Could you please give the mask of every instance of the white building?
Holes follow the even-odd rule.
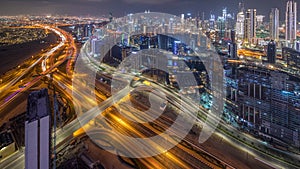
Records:
[[[243,12],[239,12],[237,15],[236,30],[237,39],[240,40],[242,40],[244,37],[244,28],[245,16]]]
[[[246,13],[245,19],[244,32],[244,40],[250,44],[254,44],[254,43],[256,40],[256,30],[257,26],[256,13],[256,9],[248,9]]]
[[[270,38],[277,42],[279,41],[279,10],[276,8],[272,8],[270,15]]]
[[[297,3],[293,1],[289,1],[287,2],[286,11],[286,38],[285,38],[288,45],[293,43],[296,39],[297,23]]]

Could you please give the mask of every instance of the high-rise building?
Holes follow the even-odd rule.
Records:
[[[267,56],[267,62],[273,64],[275,64],[276,60],[276,43],[272,40],[268,43]]]
[[[209,20],[209,29],[211,29],[211,30],[215,29],[215,15],[211,15],[210,19]]]
[[[243,12],[239,12],[237,15],[236,29],[237,39],[242,40],[244,37],[244,28],[245,16]]]
[[[231,30],[230,35],[231,33],[231,43],[229,45],[229,54],[230,58],[235,59],[237,58],[237,47],[235,34],[236,34],[234,30]]]
[[[270,38],[277,42],[278,42],[279,38],[279,10],[276,8],[272,8],[270,15],[270,24],[269,29],[270,27]]]
[[[227,8],[224,8],[222,11],[224,20],[226,21],[227,17]]]
[[[113,15],[110,11],[109,16],[109,21],[112,22],[113,20]]]
[[[51,131],[50,120],[51,115],[49,97],[47,89],[41,89],[43,90],[33,92],[29,95],[28,99],[27,112],[27,119],[25,123],[25,169],[35,169],[50,168],[50,135]]]
[[[231,59],[237,59],[237,44],[235,43],[230,43],[229,48],[229,55]]]
[[[226,22],[224,18],[225,17],[218,17],[217,22],[217,27],[219,40],[223,39],[225,36],[226,26]]]
[[[300,64],[299,66],[300,60],[300,52],[292,48],[284,47],[282,49],[282,56],[286,62],[289,69],[295,70],[299,70],[300,68]]]
[[[87,24],[89,25],[85,25],[84,28],[84,37],[88,37],[92,36],[93,28],[91,24]]]
[[[243,125],[275,138],[284,141],[284,142],[293,146],[299,148],[300,144],[300,130],[299,132],[300,122],[299,116],[300,110],[300,96],[297,89],[300,85],[299,81],[300,79],[290,74],[261,67],[256,67],[244,65],[245,66],[237,68],[237,88],[238,92],[236,101],[239,108],[236,115],[240,118]]]
[[[91,51],[94,56],[101,54],[101,47],[103,47],[103,44],[101,43],[102,41],[95,38],[92,38],[90,44],[91,42]]]
[[[296,39],[297,23],[297,3],[294,1],[289,1],[287,2],[286,11],[286,40],[289,44],[290,41],[291,45]]]
[[[256,38],[256,27],[257,23],[256,18],[256,9],[248,9],[246,13],[244,29],[244,40],[247,41],[247,42],[252,44],[254,39]]]

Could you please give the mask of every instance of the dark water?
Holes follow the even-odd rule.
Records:
[[[16,67],[27,59],[31,57],[33,55],[35,55],[41,52],[41,49],[45,49],[49,47],[51,44],[55,43],[58,39],[58,38],[54,33],[50,34],[45,38],[41,40],[39,40],[33,41],[21,44],[12,45],[8,46],[0,47],[0,76],[6,72]],[[46,42],[44,43],[40,43],[42,40]]]

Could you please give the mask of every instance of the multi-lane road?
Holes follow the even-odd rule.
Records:
[[[50,74],[57,71],[57,68],[69,59],[66,70],[72,64],[77,55],[77,50],[74,41],[73,37],[68,33],[56,27],[47,25],[36,25],[36,27],[42,28],[55,33],[60,39],[58,44],[51,48],[42,53],[37,56],[32,56],[31,60],[27,61],[29,63],[24,63],[24,65],[21,65],[13,71],[14,76],[10,76],[7,78],[4,77],[6,80],[1,83],[0,90],[0,116],[2,120],[0,124],[2,125],[5,121],[23,112],[25,108],[20,108],[23,110],[18,110],[19,107],[15,105],[21,105],[26,104],[27,96],[29,92],[32,87],[40,87],[42,83],[42,79],[45,77],[50,77]],[[23,168],[24,164],[24,148],[20,148],[17,152],[5,159],[1,160],[0,164],[0,168]],[[24,69],[20,69],[20,67],[25,67]]]
[[[22,92],[27,91],[44,77],[58,70],[57,68],[71,56],[74,56],[67,62],[66,75],[62,73],[57,73],[53,75],[54,84],[61,88],[64,95],[76,105],[75,109],[80,112],[77,118],[56,131],[56,144],[58,149],[68,144],[70,140],[76,136],[76,131],[82,127],[88,124],[96,118],[100,116],[109,108],[122,103],[137,86],[131,86],[129,80],[127,86],[108,98],[96,92],[94,93],[87,92],[81,88],[88,88],[89,84],[80,80],[71,80],[72,69],[77,55],[77,50],[71,36],[58,28],[40,25],[44,28],[55,32],[61,39],[60,43],[44,55],[33,61],[33,65],[28,67],[21,73],[16,73],[17,76],[7,82],[1,83],[0,92],[4,96],[4,100],[0,106],[0,112],[6,109],[9,105],[20,97]],[[233,145],[239,150],[248,154],[256,159],[257,166],[265,166],[267,168],[296,168],[295,164],[292,163],[276,156],[272,156],[259,149],[240,141],[234,137],[228,135],[225,130],[234,131],[234,135],[243,137],[258,145],[262,144],[251,136],[245,135],[225,124],[221,123],[216,135],[224,140],[224,144]],[[180,144],[176,146],[176,152],[186,152],[186,156],[177,156],[173,151],[167,152],[162,156],[146,159],[140,159],[141,163],[150,168],[157,167],[167,167],[164,157],[166,158],[181,168],[197,167],[197,159],[206,166],[217,168],[216,163],[208,161],[189,147]],[[137,81],[148,81],[151,87],[158,89],[171,98],[172,106],[178,109],[184,106],[185,110],[184,112],[197,119],[196,113],[200,113],[209,117],[209,125],[213,125],[217,123],[214,116],[202,109],[199,110],[199,105],[193,105],[191,100],[180,96],[166,86],[154,82],[142,76]],[[155,133],[160,133],[157,129],[150,125],[146,125],[139,129],[134,128],[127,124],[122,119],[110,113],[115,125],[117,123],[126,129],[123,133],[129,130],[142,137],[147,137],[145,130],[151,131]],[[23,149],[20,150],[5,160],[1,161],[0,168],[19,168],[24,166],[24,156]],[[106,65],[95,65],[92,58],[81,58],[88,63],[86,68],[96,72],[104,69],[98,67],[104,67],[107,73],[115,73],[124,79],[133,79],[134,75],[123,74]],[[106,129],[99,131],[94,131],[91,129],[91,134],[98,137],[100,132],[102,137],[98,139],[113,138],[118,141],[114,146],[127,149],[131,147],[128,143],[120,140],[117,135],[112,135],[110,131]],[[224,161],[214,155],[217,152],[208,152],[202,149],[201,152],[205,152],[207,155],[228,168],[235,168],[228,164],[232,161]],[[56,56],[56,51],[66,48],[71,53]],[[190,140],[185,140],[191,147],[200,147]],[[295,155],[285,154],[287,157],[299,160],[299,156]],[[197,122],[201,127],[206,122],[202,119],[198,119]],[[96,94],[96,98],[102,98],[100,104],[95,100],[92,99]],[[129,108],[133,112],[138,110],[125,104],[125,107]],[[32,78],[32,72],[39,72],[38,76]],[[21,80],[26,84],[19,88],[19,84]],[[159,126],[166,127],[164,123],[158,123]],[[89,76],[86,74],[77,74],[77,76]],[[159,146],[152,143],[154,147]],[[168,138],[170,142],[173,138]],[[89,91],[95,91],[93,88]],[[78,101],[74,98],[80,98]],[[222,149],[218,151],[226,151]]]

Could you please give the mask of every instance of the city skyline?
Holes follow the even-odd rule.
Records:
[[[300,169],[300,22],[297,10],[298,0],[229,0],[225,1],[191,0],[69,0],[62,1],[54,0],[3,0],[0,9],[0,133],[0,169],[20,168],[31,169],[45,168],[62,169],[86,169],[90,168],[123,169],[157,169],[189,168],[202,169],[264,169],[279,168]]]
[[[201,2],[193,0],[184,1],[176,0],[157,0],[151,1],[129,0],[116,0],[112,1],[104,0],[68,0],[64,1],[50,0],[41,1],[33,0],[24,0],[26,1],[17,0],[11,1],[5,0],[1,2],[0,15],[21,15],[25,14],[34,15],[63,15],[86,16],[98,16],[107,15],[111,12],[116,17],[120,17],[130,13],[142,12],[148,10],[155,12],[164,12],[177,15],[190,12],[194,16],[200,15],[202,18],[202,13],[205,12],[205,19],[209,18],[210,13],[221,16],[223,8],[227,8],[229,13],[233,13],[236,15],[238,12],[238,7],[240,0],[232,0],[224,2],[214,1],[201,1]],[[266,16],[264,20],[269,20],[269,15],[272,8],[278,8],[280,12],[280,21],[285,21],[285,15],[286,1],[280,1],[264,0],[265,3],[261,3],[257,0],[252,1],[244,0],[245,9],[253,8],[257,9],[257,14]],[[119,6],[125,6],[129,8],[120,10],[119,10]],[[294,1],[299,4],[299,0]],[[163,7],[168,4],[168,8]],[[298,17],[299,19],[299,12]]]

